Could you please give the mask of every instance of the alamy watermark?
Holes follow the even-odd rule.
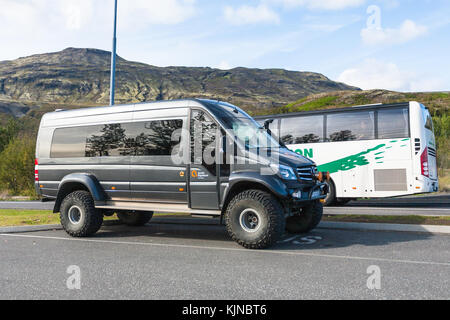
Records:
[[[66,281],[66,285],[69,290],[81,290],[81,270],[79,266],[75,265],[72,265],[67,268],[66,273],[70,275],[67,279]]]
[[[367,280],[366,284],[368,289],[373,290],[380,290],[381,288],[381,270],[379,266],[375,265],[370,265],[367,269],[366,273],[370,275]]]

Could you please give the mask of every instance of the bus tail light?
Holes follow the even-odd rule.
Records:
[[[38,163],[38,159],[35,159],[35,181],[37,181],[38,183],[39,179],[39,174]]]
[[[426,147],[423,152],[421,156],[421,174],[426,177],[429,177],[429,173],[428,158],[428,147]]]

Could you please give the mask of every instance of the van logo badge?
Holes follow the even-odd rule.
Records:
[[[180,173],[180,177],[184,177],[185,175],[184,171],[181,171]]]
[[[192,176],[193,178],[197,178],[198,176],[198,172],[195,170],[192,171]]]

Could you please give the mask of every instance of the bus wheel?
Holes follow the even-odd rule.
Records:
[[[94,201],[89,192],[83,191],[75,191],[64,198],[61,205],[60,212],[60,216],[61,224],[66,232],[73,237],[87,237],[97,232],[100,228],[103,222],[103,215],[102,211],[95,208]]]
[[[287,218],[286,223],[286,230],[290,233],[294,234],[307,233],[317,227],[321,220],[323,215],[323,204],[319,201],[313,201],[312,203],[305,207],[296,215]]]
[[[331,179],[329,182],[324,182],[328,185],[328,189],[329,191],[325,199],[323,204],[324,206],[328,206],[332,205],[336,203],[336,191],[334,183]]]
[[[149,212],[129,211],[120,211],[122,212],[117,212],[117,215],[120,221],[125,224],[129,226],[142,226],[146,224],[150,221],[153,216],[153,212]]]
[[[249,249],[262,249],[270,246],[280,239],[285,230],[285,222],[284,211],[278,200],[272,195],[266,192],[259,190],[247,190],[236,195],[231,201],[227,208],[225,215],[225,221],[227,230],[232,239],[242,246]]]

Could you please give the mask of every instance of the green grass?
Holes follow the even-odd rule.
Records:
[[[60,224],[59,214],[55,214],[48,210],[24,210],[4,209],[0,211],[0,227],[17,226],[26,226],[41,225],[56,224]],[[163,213],[158,213],[154,216],[183,216],[186,214],[180,213],[175,213],[171,214]],[[110,221],[117,220],[116,215],[111,217],[105,217],[104,221]]]
[[[60,223],[58,214],[54,214],[50,211],[44,210],[0,210],[0,226],[4,227],[7,226],[16,226],[35,225],[58,224]]]
[[[450,216],[416,216],[412,215],[408,216],[391,216],[387,215],[383,216],[367,215],[325,215],[322,221],[347,222],[353,222],[376,223],[382,223],[405,224],[435,225],[450,225]]]
[[[338,97],[336,96],[327,96],[314,100],[310,101],[306,98],[301,99],[293,103],[287,105],[281,108],[277,111],[281,113],[285,113],[303,111],[310,111],[326,107],[334,104]]]

